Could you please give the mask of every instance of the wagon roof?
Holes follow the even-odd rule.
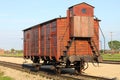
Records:
[[[95,7],[91,5],[84,2],[77,4],[70,7],[69,8],[69,9],[73,7],[78,5],[85,4],[94,8]]]
[[[35,27],[41,25],[43,25],[56,20],[59,19],[66,19],[66,17],[58,17],[60,18],[56,18],[43,22],[38,24],[25,29],[22,31],[26,31]]]

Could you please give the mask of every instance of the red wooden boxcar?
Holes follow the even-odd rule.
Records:
[[[100,20],[94,18],[94,13],[93,11],[94,7],[88,4],[83,2],[83,3],[78,4],[68,8],[67,13],[67,17],[62,17],[53,19],[37,25],[31,27],[24,30],[24,56],[25,58],[29,58],[35,63],[39,63],[40,59],[44,60],[44,64],[53,64],[58,70],[58,65],[64,67],[74,67],[77,72],[82,71],[80,70],[84,69],[84,62],[86,61],[90,61],[94,59],[94,60],[98,61],[99,59],[100,54],[99,53],[99,22]],[[66,64],[65,66],[62,64]],[[71,65],[74,64],[74,66]]]

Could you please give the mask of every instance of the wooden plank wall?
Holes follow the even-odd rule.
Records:
[[[51,44],[50,42],[51,47],[51,49],[50,47],[51,51],[50,54],[51,52],[51,57],[56,57],[57,55],[57,21],[53,21],[52,23],[51,21],[51,33],[50,31],[51,42],[50,40]]]
[[[72,22],[71,26],[72,24],[71,29],[71,35],[75,37],[92,37],[94,33],[93,34],[94,29],[93,27],[94,25],[93,24],[94,20],[93,22],[93,17],[79,16],[74,16],[72,19],[71,23]]]
[[[63,50],[65,50],[65,46],[67,45],[67,41],[69,41],[69,27],[67,23],[67,19],[65,18],[63,19],[58,19],[57,22],[57,60],[62,54],[63,56]],[[64,37],[63,38],[63,36],[64,36]]]
[[[80,55],[91,55],[92,54],[90,46],[87,40],[77,40],[73,42],[69,50],[68,54],[71,55],[75,54]],[[75,47],[75,45],[76,45],[76,46]]]

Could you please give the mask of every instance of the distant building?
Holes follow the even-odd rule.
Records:
[[[0,49],[0,54],[4,54],[4,49]]]

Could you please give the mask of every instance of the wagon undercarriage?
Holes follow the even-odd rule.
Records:
[[[51,59],[47,57],[45,58],[36,56],[32,57],[31,58],[31,59],[33,62],[36,69],[39,70],[41,65],[54,65],[50,68],[55,71],[55,72],[60,74],[62,69],[67,68],[74,68],[75,69],[75,73],[78,74],[82,74],[80,73],[88,68],[88,62],[93,62],[93,61],[97,63],[100,63],[98,61],[97,56],[96,58],[92,57],[88,56],[81,56],[77,55],[79,56],[72,55],[74,56],[64,57],[64,59],[62,60],[57,61],[54,57],[51,61]],[[40,61],[41,60],[44,62],[40,63]],[[97,59],[96,61],[95,59],[96,59]]]

